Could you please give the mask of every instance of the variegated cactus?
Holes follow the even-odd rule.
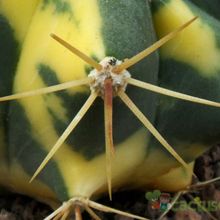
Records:
[[[220,51],[218,46],[220,25],[217,11],[218,2],[178,0],[127,1],[101,0],[60,0],[18,1],[0,1],[0,89],[1,101],[14,100],[1,103],[0,110],[0,183],[20,193],[29,195],[54,206],[64,201],[69,201],[46,219],[51,219],[57,215],[67,217],[72,205],[84,204],[91,215],[90,207],[97,208],[97,204],[89,200],[108,192],[111,198],[111,191],[122,187],[143,188],[153,188],[176,191],[190,184],[194,160],[211,145],[219,141],[220,125],[219,93]]]

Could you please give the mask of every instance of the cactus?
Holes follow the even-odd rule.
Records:
[[[0,90],[2,97],[0,101],[13,100],[1,107],[1,137],[0,156],[3,162],[0,166],[0,173],[7,174],[8,178],[0,179],[0,183],[17,191],[32,196],[52,205],[66,201],[70,201],[56,210],[47,220],[60,215],[68,216],[73,203],[78,213],[78,203],[84,205],[93,218],[95,214],[90,208],[98,208],[95,202],[84,200],[95,198],[108,191],[111,199],[112,190],[122,187],[146,188],[151,187],[175,191],[189,184],[191,180],[193,161],[212,144],[218,142],[219,126],[218,116],[220,110],[214,107],[219,107],[218,83],[219,59],[218,39],[219,21],[208,14],[205,10],[186,0],[144,1],[118,1],[90,0],[90,4],[85,0],[81,1],[41,0],[30,6],[28,2],[24,1],[27,20],[18,21],[18,26],[6,11],[6,5],[12,10],[15,4],[0,4],[1,21],[10,20],[0,33],[7,30],[12,39],[9,43],[2,45],[3,51],[12,46],[14,56],[8,55],[10,64],[6,65],[7,71],[1,70],[1,83],[6,85],[7,91]],[[172,185],[168,180],[180,176],[179,181]],[[2,69],[5,61],[2,53],[0,63]],[[105,206],[103,210],[118,212]],[[155,50],[162,46],[159,55]],[[162,94],[158,96],[150,92]],[[160,39],[156,43],[156,36]]]

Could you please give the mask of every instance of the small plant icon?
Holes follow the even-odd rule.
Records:
[[[148,192],[145,194],[145,198],[149,201],[151,202],[151,208],[154,209],[160,209],[160,202],[159,200],[161,193],[159,190],[155,190],[152,192]]]
[[[170,200],[170,194],[168,193],[162,193],[158,190],[155,190],[151,192],[147,192],[145,195],[145,198],[149,201],[151,202],[151,208],[154,209],[161,209],[159,210],[164,211],[169,207],[170,203],[169,204]]]

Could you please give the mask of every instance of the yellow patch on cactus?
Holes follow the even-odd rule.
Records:
[[[2,0],[4,1],[0,1],[0,13],[4,15],[9,21],[9,22],[14,29],[16,38],[20,42],[22,42],[25,36],[28,27],[30,23],[31,19],[39,1],[40,0]]]
[[[191,164],[190,162],[188,169],[182,168],[184,167],[179,167],[172,169],[167,173],[161,176],[160,176],[150,183],[148,187],[154,188],[155,189],[159,189],[163,191],[174,192],[185,189],[185,188],[191,184],[193,172],[194,164],[194,162],[192,162]]]
[[[51,205],[52,207],[56,207],[59,203],[56,198],[55,194],[50,188],[40,181],[36,180],[31,184],[27,184],[30,178],[20,165],[15,162],[11,165],[11,166],[4,169],[1,168],[0,177],[0,183],[4,186],[9,187],[13,190],[15,189],[13,188],[19,189],[19,192],[23,194],[27,194],[41,201]]]
[[[220,69],[220,51],[217,46],[215,34],[213,29],[201,18],[200,18],[180,34],[176,38],[169,42],[161,48],[161,55],[169,59],[173,59],[177,61],[183,62],[191,66],[196,69],[205,76],[213,75],[217,73]],[[176,28],[191,18],[197,15],[181,0],[171,0],[165,5],[160,8],[154,15],[154,20],[157,33],[159,38]]]
[[[53,6],[50,5],[42,10],[40,6],[34,17],[26,40],[23,49],[15,80],[14,91],[18,92],[40,88],[45,86],[38,74],[37,67],[38,63],[43,63],[51,67],[57,74],[56,76],[60,82],[63,82],[85,77],[86,76],[85,65],[78,57],[74,56],[68,51],[57,43],[50,37],[50,33],[56,33],[66,37],[70,42],[74,42],[77,46],[88,54],[96,54],[100,59],[104,57],[104,45],[102,50],[101,33],[100,34],[101,24],[96,1],[93,1],[94,4],[88,5],[81,1],[73,4],[75,12],[82,5],[81,14],[74,14],[72,19],[68,14],[56,14],[53,10]],[[51,147],[56,141],[59,138],[53,128],[53,124],[45,106],[44,99],[40,96],[36,96],[36,97],[20,100],[23,106],[30,110],[26,113],[29,119],[34,118],[40,111],[42,116],[35,121],[31,120],[31,125],[38,137],[39,131],[42,131],[42,124],[47,124],[45,130],[49,129],[55,133],[50,133],[52,143],[46,143],[51,139],[46,137],[44,141],[39,138],[40,142],[44,143],[47,147]],[[65,115],[64,109],[62,110],[61,104],[59,107],[60,114]],[[33,102],[36,103],[36,108],[28,108]],[[89,24],[90,19],[94,21],[95,17],[97,18],[93,25]],[[88,27],[93,28],[93,31],[88,32]],[[88,20],[82,16],[87,13]],[[78,89],[77,92],[82,92],[82,89]],[[34,46],[35,50],[30,50]],[[76,88],[71,91],[76,92]],[[63,60],[65,60],[65,67],[63,61]],[[85,19],[87,23],[85,26]]]
[[[53,115],[54,113],[56,117],[60,120],[64,122],[66,122],[68,120],[67,115],[66,109],[62,107],[62,102],[56,95],[52,94],[50,94],[49,98],[47,100],[47,106],[51,109],[53,109]]]
[[[106,181],[106,172],[103,168],[103,164],[105,164],[105,154],[100,155],[92,160],[88,161],[81,158],[75,153],[73,157],[73,153],[68,152],[65,146],[58,151],[62,151],[54,156],[55,160],[59,165],[64,179],[68,188],[69,194],[75,196],[79,195],[83,196],[84,195],[87,197],[92,195],[96,191],[106,191],[108,185],[103,185]],[[117,146],[116,151],[115,157],[112,163],[112,181],[115,186],[119,185],[127,179],[133,172],[132,168],[139,165],[141,161],[143,161],[145,157],[146,147],[149,137],[146,132],[144,128],[143,128],[131,136],[125,141]],[[77,165],[76,164],[73,168],[72,163],[73,159]],[[83,184],[88,181],[89,181],[89,184]],[[74,182],[74,178],[78,180]],[[128,145],[131,146],[128,149]],[[132,156],[135,155],[135,157]]]

